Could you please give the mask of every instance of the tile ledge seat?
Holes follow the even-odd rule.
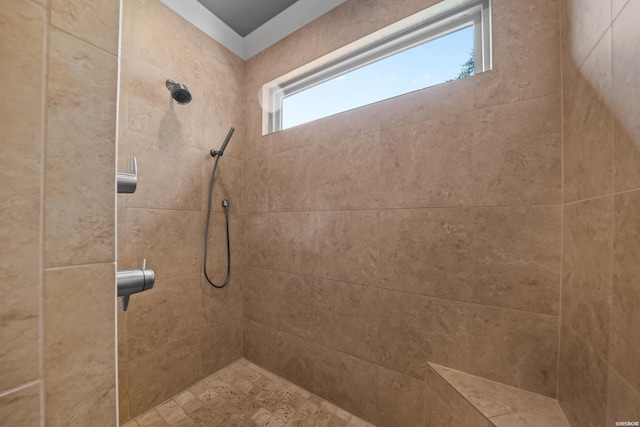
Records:
[[[452,407],[465,408],[458,413],[470,414],[465,421],[465,425],[474,426],[481,425],[501,427],[571,427],[558,403],[555,399],[486,379],[431,363],[428,363],[427,374],[427,381],[430,387],[445,401],[455,399],[460,402],[452,402]]]

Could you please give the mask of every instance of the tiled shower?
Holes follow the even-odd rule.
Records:
[[[349,0],[245,62],[156,0],[90,3],[74,0],[10,0],[0,14],[3,58],[1,83],[5,93],[20,85],[30,91],[14,105],[3,104],[2,223],[2,350],[0,354],[0,419],[8,426],[54,425],[121,426],[203,383],[209,386],[258,373],[325,402],[380,427],[485,425],[457,417],[466,411],[433,377],[454,370],[557,400],[570,426],[613,426],[618,421],[640,421],[640,285],[640,192],[640,102],[640,34],[634,20],[640,15],[640,0],[492,0],[494,69],[264,136],[258,93],[262,85],[338,48],[438,2],[434,0]],[[215,186],[208,261],[215,278],[224,277],[226,250],[222,197],[230,200],[231,282],[225,289],[212,289],[202,278],[202,245],[212,148],[218,148],[232,125],[237,130],[220,164]],[[157,276],[153,290],[132,296],[127,313],[115,307],[115,270],[138,267],[144,257]],[[138,188],[133,195],[115,195],[115,170],[126,170],[131,156],[138,158]],[[186,84],[195,98],[186,107],[172,103],[164,83],[168,78]]]

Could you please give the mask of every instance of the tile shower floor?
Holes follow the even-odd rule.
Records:
[[[365,427],[375,427],[325,400],[244,359],[240,359],[199,382],[183,392],[146,413],[124,425],[124,427],[209,426],[267,426],[271,427],[296,426]]]

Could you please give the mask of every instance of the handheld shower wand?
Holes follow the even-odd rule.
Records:
[[[235,130],[235,128],[231,127],[220,149],[218,150],[212,149],[210,152],[212,157],[221,156],[222,156],[233,134]]]
[[[217,284],[209,277],[207,270],[207,260],[208,244],[209,226],[211,214],[211,206],[215,175],[218,165],[218,163],[226,148],[235,130],[232,126],[219,151],[212,149],[209,153],[214,157],[216,157],[210,180],[206,224],[205,222],[204,243],[204,256],[203,269],[204,277],[210,285],[216,288],[223,288],[228,284],[230,277],[230,268],[231,264],[230,255],[229,218],[229,201],[225,199],[222,200],[222,205],[225,211],[226,227],[227,259],[227,267],[226,276],[223,283]]]

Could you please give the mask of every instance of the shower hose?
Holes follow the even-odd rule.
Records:
[[[214,283],[207,273],[207,261],[208,241],[209,227],[211,212],[212,193],[214,184],[214,180],[219,160],[222,157],[217,155],[210,180],[208,200],[207,215],[205,227],[204,246],[204,256],[203,271],[206,279],[210,285],[216,288],[223,288],[228,284],[230,277],[230,249],[229,226],[229,202],[225,199],[223,199],[222,204],[225,210],[226,224],[227,258],[227,270],[226,277],[223,283],[219,284]]]

